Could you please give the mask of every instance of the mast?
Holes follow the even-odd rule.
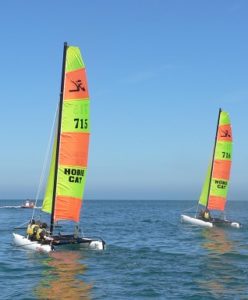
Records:
[[[210,177],[208,189],[207,198],[206,208],[207,208],[209,200],[210,191],[212,180],[213,169],[215,153],[216,149],[216,146],[218,134],[219,123],[221,112],[222,111],[220,107],[219,110],[217,125],[215,138],[214,147],[212,159],[211,166]]]
[[[65,41],[64,45],[63,56],[62,67],[61,84],[60,97],[59,106],[58,119],[57,138],[56,148],[55,165],[54,179],[53,190],[52,205],[51,216],[50,227],[50,231],[51,235],[53,233],[54,221],[55,201],[56,199],[56,190],[57,182],[58,168],[59,152],[60,140],[61,126],[62,112],[63,102],[64,88],[65,72],[66,58],[67,44]]]

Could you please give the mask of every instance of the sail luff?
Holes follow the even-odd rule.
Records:
[[[211,164],[210,174],[209,181],[208,191],[207,196],[207,200],[206,207],[208,207],[209,198],[211,187],[212,181],[212,177],[214,164],[214,160],[216,149],[217,140],[218,134],[219,124],[221,112],[222,111],[220,107],[219,109],[218,118],[216,130],[214,146],[213,154]]]
[[[52,201],[51,216],[50,225],[50,229],[51,235],[53,231],[54,219],[55,205],[57,188],[58,170],[59,157],[60,143],[61,127],[62,113],[63,105],[64,89],[65,73],[66,59],[67,47],[68,47],[66,42],[64,43],[63,58],[62,66],[61,81],[60,99],[59,104],[58,120],[57,135],[57,140],[55,154],[54,176],[53,191]]]

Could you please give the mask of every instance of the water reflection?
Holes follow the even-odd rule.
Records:
[[[205,228],[202,232],[202,236],[203,234],[204,241],[202,244],[203,248],[207,249],[208,250],[213,252],[211,253],[216,253],[216,252],[220,254],[228,253],[234,250],[234,246],[231,240],[229,240],[223,228],[214,228],[210,230]]]
[[[86,266],[79,261],[83,258],[81,252],[77,251],[56,251],[51,253],[49,257],[45,262],[46,266],[46,270],[42,280],[39,285],[35,290],[36,297],[39,299],[71,299],[75,300],[80,299],[91,299],[91,293],[92,285],[84,282],[80,279],[79,280],[79,275],[82,275],[86,271]]]
[[[201,266],[202,269],[201,272],[203,279],[199,280],[200,287],[206,291],[207,291],[208,295],[216,299],[220,299],[228,295],[230,296],[230,299],[237,294],[245,292],[245,286],[240,286],[242,285],[236,283],[239,275],[239,270],[236,263],[236,259],[237,252],[235,248],[235,244],[229,237],[230,232],[226,229],[220,228],[213,228],[211,229],[206,229],[202,230],[202,235],[203,239],[202,246],[204,249],[208,251],[202,259]]]

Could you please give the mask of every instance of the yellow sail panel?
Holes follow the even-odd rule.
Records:
[[[89,117],[89,97],[87,84],[85,67],[78,47],[68,47],[66,57],[64,92],[61,121],[61,128],[60,141],[57,176],[56,196],[55,203],[54,220],[73,220],[78,222],[80,218],[80,212],[84,190],[87,167],[88,156],[90,120]]]
[[[55,137],[53,147],[51,160],[49,174],[47,182],[46,190],[42,206],[42,209],[44,212],[51,213],[52,209],[53,193],[54,182],[55,166],[56,150],[57,140]]]
[[[206,176],[204,184],[202,190],[199,200],[199,204],[204,205],[202,206],[207,206],[208,198],[208,191],[210,182],[211,168],[211,164],[209,164],[209,165]]]

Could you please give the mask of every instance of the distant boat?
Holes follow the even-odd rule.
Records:
[[[229,184],[230,173],[232,160],[232,132],[229,114],[219,109],[218,119],[214,147],[212,159],[208,169],[207,175],[203,187],[198,204],[195,216],[181,215],[181,221],[187,223],[207,227],[212,227],[216,225],[226,225],[238,228],[240,228],[241,224],[233,221],[227,220],[224,213]],[[215,217],[214,215],[217,211],[221,212],[222,216]]]
[[[28,249],[48,252],[61,246],[66,245],[78,245],[101,250],[105,248],[105,242],[100,238],[81,237],[79,230],[80,213],[85,184],[87,168],[89,137],[90,133],[89,96],[87,84],[85,67],[78,47],[68,46],[65,42],[64,49],[62,71],[61,89],[59,107],[59,111],[57,121],[57,131],[54,138],[53,149],[45,196],[43,202],[42,211],[51,214],[50,223],[50,232],[51,236],[54,240],[51,242],[45,242],[31,241],[26,237],[19,234],[13,233],[14,243],[19,246]],[[54,234],[55,223],[62,221],[73,221],[75,225],[74,233],[66,234],[60,233]],[[68,226],[64,225],[67,229],[70,225],[68,222]]]
[[[26,200],[21,206],[21,208],[34,208],[35,207],[35,203],[34,202],[30,200]]]

